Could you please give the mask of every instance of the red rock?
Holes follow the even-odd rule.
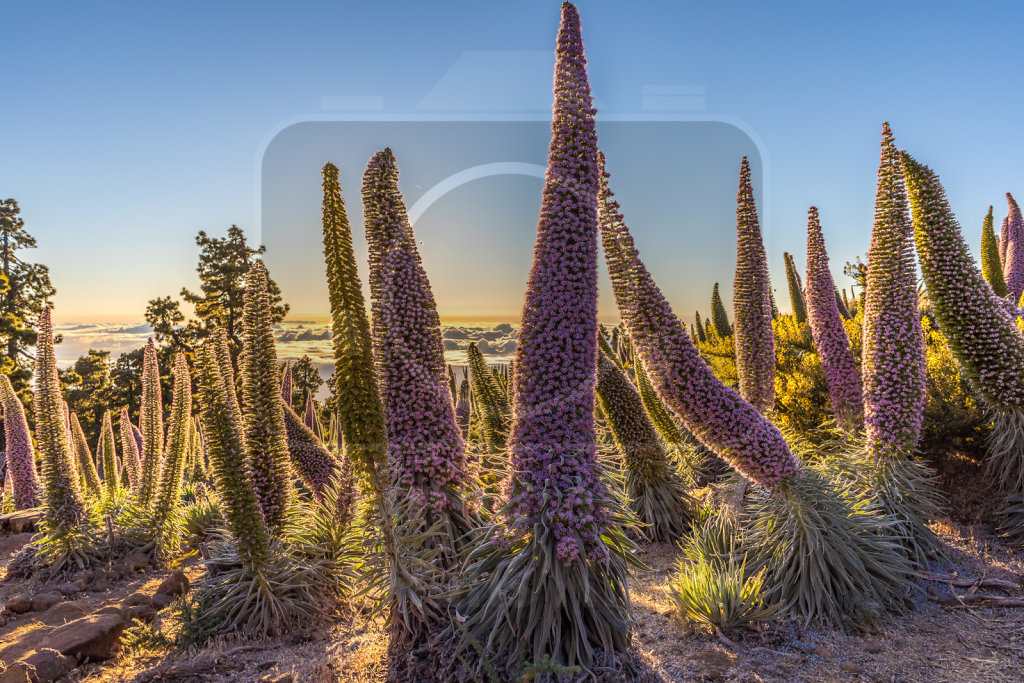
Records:
[[[10,613],[18,614],[27,612],[31,610],[31,597],[24,594],[13,596],[6,601],[4,609]]]
[[[68,623],[53,630],[39,643],[39,647],[52,648],[66,655],[71,655],[92,660],[102,660],[111,657],[116,651],[121,633],[125,627],[124,618],[119,614],[94,614]]]
[[[161,593],[173,596],[181,595],[189,591],[190,583],[184,572],[180,570],[176,570],[167,577],[158,587],[156,593]]]
[[[41,648],[25,657],[20,661],[32,667],[34,679],[41,683],[54,681],[66,675],[76,665],[76,659],[70,656],[66,656],[53,649]]]
[[[33,611],[44,611],[55,605],[62,600],[62,594],[58,591],[50,591],[45,593],[39,594],[33,597],[31,601],[31,607]]]
[[[22,533],[0,538],[0,558],[6,557],[15,553],[29,543],[34,535],[31,533]]]

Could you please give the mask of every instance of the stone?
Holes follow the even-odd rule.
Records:
[[[47,617],[61,619],[65,622],[72,621],[88,614],[91,608],[89,604],[82,600],[74,600],[59,603],[55,605],[46,612]]]
[[[34,678],[42,683],[54,681],[66,675],[77,663],[74,657],[63,655],[56,650],[48,648],[41,648],[20,660],[33,668]]]
[[[0,670],[0,683],[33,683],[31,676],[32,669],[29,665],[22,662],[18,662]]]
[[[37,595],[32,598],[31,607],[33,611],[44,611],[55,605],[62,600],[62,594],[58,591],[49,591]]]
[[[78,583],[80,582],[83,586],[88,584],[89,581],[91,581],[94,575],[94,572],[90,570],[81,570],[72,575],[71,581]]]
[[[152,606],[158,609],[162,609],[173,603],[177,598],[166,593],[157,592],[152,599]]]
[[[25,594],[21,594],[13,596],[6,601],[4,609],[10,613],[18,614],[27,612],[31,610],[31,597]]]
[[[58,585],[58,589],[60,593],[66,596],[75,594],[82,591],[83,587],[80,587],[77,583],[69,582]]]
[[[15,553],[31,541],[34,535],[31,533],[21,533],[0,538],[0,558],[6,557]]]
[[[19,534],[38,531],[38,524],[41,520],[43,516],[43,512],[42,508],[35,508],[31,509],[16,511],[11,513],[0,515],[0,531],[6,531],[11,534]]]
[[[94,614],[76,620],[56,628],[43,638],[38,646],[54,649],[65,655],[70,655],[95,661],[110,658],[117,649],[120,636],[125,627],[125,620],[121,614]]]
[[[157,588],[157,594],[162,593],[173,596],[179,596],[189,591],[190,583],[183,571],[179,569],[171,573]]]
[[[136,553],[127,558],[126,563],[132,570],[138,570],[148,568],[150,565],[150,557],[144,553]]]
[[[146,606],[152,605],[152,596],[140,590],[133,593],[125,599],[125,603],[127,606],[148,605]]]

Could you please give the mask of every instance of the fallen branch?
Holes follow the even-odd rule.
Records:
[[[956,595],[951,599],[941,599],[929,598],[934,602],[948,606],[958,606],[970,603],[986,606],[1015,608],[1018,607],[1024,607],[1024,597],[1009,597],[993,595],[979,594],[966,594],[961,596]]]
[[[946,575],[933,574],[926,572],[919,572],[919,576],[927,580],[945,583],[952,586],[961,587],[972,587],[987,588],[1010,591],[1021,590],[1022,588],[1021,584],[1012,581],[1001,579],[989,578],[973,579],[959,578],[952,574]]]

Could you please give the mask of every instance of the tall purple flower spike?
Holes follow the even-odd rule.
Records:
[[[55,356],[50,307],[43,308],[39,318],[35,365],[35,392],[34,399],[36,436],[43,464],[43,481],[46,497],[46,520],[51,527],[50,533],[58,532],[77,525],[86,519],[85,505],[79,486],[72,450],[64,420],[60,386]]]
[[[849,339],[845,331],[835,292],[835,287],[829,267],[829,260],[816,207],[811,207],[808,212],[807,243],[807,270],[806,299],[813,340],[824,370],[833,411],[839,424],[847,431],[854,431],[863,425],[862,387],[858,368],[851,351]]]
[[[137,496],[138,503],[144,508],[149,508],[155,494],[161,471],[164,448],[164,437],[162,393],[157,355],[154,340],[149,338],[144,353],[140,422],[143,439],[140,457],[140,474],[138,483],[133,482],[133,488]]]
[[[533,259],[515,358],[515,402],[510,436],[511,464],[508,519],[515,520],[513,532],[526,533],[543,520],[552,528],[559,557],[568,564],[597,547],[607,524],[607,512],[594,502],[604,497],[596,465],[593,413],[597,352],[597,194],[599,183],[595,121],[578,15],[574,7],[566,3],[558,39],[552,136]]]
[[[728,462],[744,476],[774,491],[799,474],[799,466],[783,436],[758,410],[715,377],[696,349],[642,262],[614,197],[605,179],[602,183],[600,198],[602,240],[607,264],[620,314],[646,370],[658,393],[669,407],[701,442]]]
[[[413,497],[429,507],[442,509],[453,503],[451,494],[458,494],[467,483],[467,461],[449,390],[439,317],[431,288],[418,251],[399,186],[398,168],[392,150],[386,149],[372,156],[364,175],[362,195],[367,236],[371,251],[371,283],[375,284],[372,304],[374,355],[381,371],[380,378],[386,421],[389,458],[399,482]]]
[[[741,396],[763,413],[771,409],[774,401],[775,351],[772,323],[771,288],[766,258],[751,183],[749,161],[743,156],[737,199],[737,259],[733,292],[737,370]]]
[[[0,401],[3,407],[4,426],[6,441],[7,470],[13,487],[14,505],[16,510],[34,507],[40,503],[41,489],[35,463],[35,454],[23,405],[17,396],[7,375],[0,374]]]
[[[243,343],[241,365],[245,445],[256,489],[267,528],[273,535],[283,526],[289,513],[289,507],[295,495],[291,479],[290,456],[284,419],[279,372],[271,319],[271,309],[267,286],[268,274],[262,261],[257,261],[249,267],[243,313]],[[225,392],[230,392],[225,379]],[[219,340],[215,340],[215,346],[220,346]]]
[[[1007,244],[1009,236],[1008,223],[1008,216],[1003,218],[1000,231],[998,247],[1001,266],[1004,266],[1006,262],[1006,256]]]
[[[1024,292],[1024,220],[1020,207],[1010,193],[1005,193],[1008,205],[1008,215],[1002,231],[1008,235],[1005,251],[1004,264],[1004,276],[1011,301],[1015,304],[1019,302]]]
[[[868,448],[879,459],[900,459],[910,454],[918,444],[923,414],[926,375],[924,350],[918,303],[913,237],[901,162],[889,125],[884,123],[871,245],[868,254],[863,337],[863,396]]]

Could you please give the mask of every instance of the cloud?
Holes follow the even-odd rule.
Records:
[[[300,327],[296,329],[284,330],[277,332],[275,339],[280,342],[315,341],[329,340],[332,338],[331,331],[326,328],[319,330]]]

